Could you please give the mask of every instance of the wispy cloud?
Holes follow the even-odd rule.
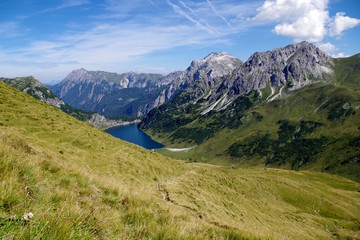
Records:
[[[91,11],[91,15],[86,15],[78,25],[77,18],[71,19],[63,25],[65,29],[46,35],[29,37],[20,47],[0,48],[0,72],[12,72],[17,75],[26,75],[30,73],[38,77],[42,80],[60,80],[74,68],[84,67],[93,70],[100,70],[121,72],[130,70],[139,71],[149,70],[166,71],[163,66],[144,66],[148,55],[185,47],[205,47],[231,42],[229,36],[244,30],[249,22],[245,20],[240,20],[238,15],[247,16],[257,10],[255,5],[245,5],[235,0],[228,1],[214,0],[210,3],[206,0],[196,1],[186,0],[148,1],[138,0],[128,1],[106,0],[96,5],[96,11]],[[75,0],[73,1],[64,1],[55,7],[49,7],[34,13],[46,16],[53,12],[70,8],[88,5],[93,6],[88,0]],[[0,25],[0,32],[6,32],[11,28],[16,29],[17,24]],[[150,3],[154,8],[150,7]]]
[[[8,38],[21,36],[21,35],[18,30],[18,23],[16,22],[11,21],[9,22],[4,22],[0,23],[0,38]]]
[[[231,27],[230,21],[229,23],[228,21],[225,17],[218,13],[219,12],[215,9],[214,5],[209,1],[211,0],[207,0],[207,2],[211,8],[214,13],[219,17],[230,27]]]
[[[207,21],[197,15],[194,10],[185,3],[183,1],[179,0],[179,2],[182,6],[188,10],[202,23],[209,29],[211,29],[214,33],[217,32],[214,28],[209,25]]]
[[[207,41],[213,42],[214,40],[209,38],[209,34],[199,34],[198,30],[185,25],[179,25],[171,27],[153,26],[139,25],[135,23],[130,23],[116,25],[100,24],[89,30],[84,32],[67,34],[60,36],[55,40],[39,41],[32,42],[29,46],[11,51],[0,51],[4,55],[3,60],[0,65],[0,72],[5,72],[11,65],[25,66],[21,71],[27,72],[29,69],[41,78],[49,78],[51,72],[54,79],[60,79],[64,77],[66,73],[75,68],[84,67],[97,70],[103,70],[114,71],[115,68],[120,72],[119,66],[127,67],[129,68],[145,55],[157,51],[183,46],[201,44]],[[56,75],[57,71],[62,75]],[[17,73],[21,74],[18,69]]]
[[[171,1],[167,0],[167,3],[172,7],[174,11],[187,19],[195,24],[196,26],[201,28],[205,30],[211,34],[215,34],[216,32],[214,30],[207,26],[202,24],[201,22],[196,20],[187,13],[180,7],[179,6],[172,3]]]
[[[151,0],[147,0],[148,2],[157,8],[160,9],[160,7]]]
[[[40,14],[52,12],[60,10],[67,8],[79,6],[91,3],[88,1],[90,0],[68,0],[66,1],[65,1],[61,4],[57,6],[49,8],[44,9],[37,12],[34,14]]]

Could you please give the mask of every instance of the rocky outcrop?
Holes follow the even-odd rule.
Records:
[[[231,87],[234,94],[239,94],[248,92],[252,90],[263,89],[267,86],[270,86],[274,88],[281,88],[282,86],[289,85],[289,92],[315,82],[324,80],[329,78],[333,73],[334,64],[332,58],[314,45],[306,42],[300,42],[302,43],[295,44],[265,52],[253,54],[244,64],[244,65],[235,70],[232,76],[228,77],[227,81],[233,83]]]
[[[212,53],[207,56],[201,60],[194,60],[189,67],[175,78],[165,89],[160,96],[161,102],[163,103],[171,99],[179,90],[183,89],[187,89],[188,93],[192,94],[194,98],[198,98],[203,95],[207,93],[209,89],[213,88],[218,85],[222,77],[229,75],[235,69],[243,63],[240,60],[224,52],[218,53]],[[194,83],[196,83],[195,88],[189,86]]]
[[[62,108],[60,107],[66,104],[60,99],[45,86],[38,80],[35,78],[31,76],[27,77],[7,78],[0,78],[0,80],[36,98],[44,102],[57,108]]]

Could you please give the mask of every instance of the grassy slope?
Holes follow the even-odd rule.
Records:
[[[35,94],[35,91],[40,91],[43,95],[46,100],[49,99],[56,99],[57,97],[54,93],[50,91],[47,87],[41,84],[38,80],[31,76],[27,76],[29,77],[7,78],[0,78],[0,81],[2,81],[16,88],[21,91],[22,91],[27,88],[29,88],[30,89],[26,92],[30,95],[36,98],[40,98]],[[65,104],[60,106],[61,110],[74,117],[82,121],[86,121],[90,119],[92,114],[94,113],[86,111],[85,111],[71,107],[71,106],[65,103]]]
[[[360,201],[359,184],[343,178],[314,172],[295,172],[283,170],[266,170],[253,168],[235,169],[177,161],[114,138],[107,134],[75,119],[54,108],[0,82],[0,238],[73,239],[85,238],[92,239],[132,239],[139,238],[162,239],[237,239],[259,237],[282,239],[291,238],[326,239],[332,236],[353,237],[360,236]],[[30,223],[9,220],[10,216],[16,215],[18,220],[22,214],[30,211],[34,213],[34,217]],[[157,182],[163,192],[167,192],[172,202],[164,200],[157,188]]]
[[[291,97],[275,101],[270,104],[257,108],[256,111],[265,116],[261,122],[251,121],[235,130],[224,129],[198,147],[192,158],[199,159],[203,158],[212,160],[212,162],[224,161],[226,157],[230,163],[239,163],[243,165],[263,165],[267,157],[256,154],[249,157],[245,153],[243,157],[231,158],[227,153],[230,146],[236,142],[246,143],[251,136],[262,136],[269,133],[271,139],[278,139],[279,126],[278,121],[286,119],[299,125],[299,119],[315,121],[323,123],[323,126],[318,127],[311,133],[307,135],[306,139],[312,139],[325,136],[327,140],[323,148],[316,156],[316,160],[302,166],[302,169],[312,169],[320,171],[328,171],[348,177],[358,181],[360,180],[360,168],[358,159],[360,155],[359,147],[352,146],[348,143],[359,137],[359,132],[360,120],[358,111],[353,115],[345,116],[345,114],[340,118],[334,121],[328,120],[329,112],[328,108],[320,109],[314,114],[314,110],[327,100],[329,100],[321,96],[332,96],[328,99],[342,98],[351,99],[354,109],[358,108],[360,97],[357,89],[351,90],[348,88],[344,88],[332,86],[324,86],[318,85],[301,90],[295,93]],[[285,164],[280,167],[290,167]],[[354,162],[348,160],[353,158]]]
[[[241,104],[246,106],[246,102],[241,103],[234,106],[235,111],[231,114],[235,116],[230,118],[225,112],[213,113],[205,117],[201,117],[184,126],[175,128],[175,132],[158,131],[162,128],[155,125],[161,122],[161,118],[147,130],[153,137],[166,145],[173,145],[181,147],[192,146],[196,144],[200,146],[187,153],[160,150],[162,154],[176,158],[196,161],[230,165],[262,165],[266,162],[270,166],[299,169],[310,169],[320,171],[326,171],[344,176],[360,182],[360,114],[359,110],[360,104],[360,54],[349,58],[341,59],[335,59],[336,65],[335,69],[337,80],[334,84],[315,84],[301,89],[292,93],[288,96],[270,103],[263,102],[256,100],[250,95],[249,99],[255,103],[249,108],[244,110],[238,109]],[[308,142],[309,147],[298,148],[299,141],[293,141],[292,136],[283,143],[278,143],[280,127],[279,121],[287,120],[294,126],[293,135],[298,131],[302,120],[318,122],[323,125],[317,127],[311,132],[304,134],[301,138]],[[207,129],[213,126],[218,127],[214,133],[209,133],[201,144],[191,141],[201,136],[197,134],[182,134],[183,138],[177,138],[176,142],[170,139],[183,129]],[[267,150],[259,154],[263,150],[263,146],[255,147],[269,133],[270,145]],[[315,144],[319,142],[321,137],[325,137],[320,150],[316,152]],[[287,159],[283,162],[274,160],[277,155],[282,155],[281,159]],[[302,154],[308,154],[302,159],[295,159]],[[175,113],[175,117],[181,117],[183,113]],[[261,120],[257,120],[256,116],[261,116]],[[263,94],[263,100],[267,94]],[[240,146],[245,146],[241,150]],[[270,158],[276,162],[271,162]]]

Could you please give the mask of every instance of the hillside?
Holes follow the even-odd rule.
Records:
[[[90,112],[74,108],[66,103],[65,103],[44,85],[38,80],[31,76],[28,77],[6,78],[0,78],[0,80],[14,87],[19,90],[24,92],[48,104],[60,109],[67,114],[76,118],[81,121],[87,122],[96,127],[100,129],[104,129],[116,126],[125,125],[131,123],[139,122],[133,118],[124,116],[120,116],[111,118],[107,118],[102,115],[92,112]]]
[[[360,149],[358,144],[360,120],[358,110],[360,102],[359,56],[340,59],[331,59],[313,45],[306,42],[263,53],[256,53],[239,69],[234,70],[230,77],[221,78],[217,87],[208,90],[209,94],[203,97],[192,94],[202,91],[197,82],[181,91],[173,100],[149,112],[142,124],[142,128],[156,139],[168,146],[178,146],[183,147],[198,146],[186,153],[177,153],[161,150],[163,154],[189,160],[224,164],[228,165],[259,166],[263,165],[290,169],[309,169],[329,172],[360,181]],[[278,59],[278,55],[288,59],[287,63]],[[273,78],[273,72],[277,72],[277,77]],[[330,68],[321,73],[327,65]],[[305,62],[301,65],[292,64]],[[292,78],[287,72],[292,72]]]
[[[159,154],[119,140],[89,125],[79,121],[52,107],[0,82],[0,201],[0,238],[11,239],[197,239],[299,239],[360,238],[360,203],[359,184],[344,178],[322,173],[304,171],[298,172],[293,171],[257,168],[249,168],[237,169],[173,160]],[[21,220],[22,214],[33,212],[33,218],[29,221]]]

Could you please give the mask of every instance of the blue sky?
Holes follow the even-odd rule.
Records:
[[[172,71],[186,69],[193,59],[200,59],[212,52],[224,51],[244,61],[254,52],[265,51],[303,40],[312,42],[334,57],[349,56],[360,52],[360,0],[270,0],[264,1],[220,0],[135,0],[128,1],[116,0],[0,0],[0,76],[11,77],[33,75],[46,84],[61,81],[72,69],[83,68],[90,70],[101,70],[121,73],[130,71],[141,72],[168,73]]]

